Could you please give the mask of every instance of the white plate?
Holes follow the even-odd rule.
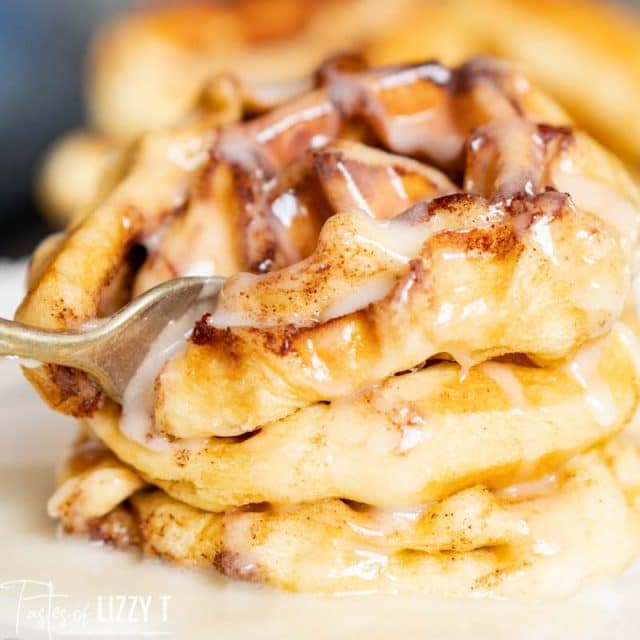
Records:
[[[521,603],[482,600],[440,601],[418,597],[377,597],[327,598],[286,594],[268,588],[234,583],[217,576],[216,572],[193,572],[169,566],[153,560],[140,560],[136,554],[119,552],[81,540],[60,539],[55,526],[46,516],[45,503],[52,490],[54,468],[75,430],[73,422],[46,409],[13,362],[0,361],[0,631],[0,638],[17,637],[27,640],[39,638],[156,637],[233,639],[238,638],[282,639],[347,638],[387,639],[392,638],[485,639],[636,639],[640,634],[640,561],[622,577],[590,585],[568,601]],[[24,265],[0,264],[0,315],[8,318],[20,297]]]

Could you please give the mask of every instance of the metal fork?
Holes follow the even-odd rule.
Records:
[[[160,334],[171,324],[196,311],[213,310],[220,290],[226,279],[217,277],[186,277],[172,280],[159,285],[135,299],[111,316],[96,321],[79,330],[62,332],[39,329],[16,322],[0,319],[0,356],[10,356],[47,363],[70,366],[84,371],[91,375],[108,395],[116,401],[121,402],[127,385]]]

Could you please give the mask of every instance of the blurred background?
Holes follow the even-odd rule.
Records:
[[[83,104],[83,68],[90,36],[97,26],[135,3],[130,0],[0,0],[0,167],[0,219],[3,231],[0,235],[0,257],[18,257],[28,254],[43,235],[51,228],[40,215],[35,201],[33,187],[34,176],[46,149],[60,134],[81,125],[85,119]],[[569,7],[572,0],[556,0]],[[627,5],[639,5],[632,0],[627,0]]]
[[[34,202],[33,183],[35,172],[45,150],[60,134],[83,122],[83,74],[84,58],[90,37],[96,26],[132,4],[131,0],[0,0],[0,185],[0,220],[2,227],[0,238],[0,255],[16,257],[30,252],[37,241],[48,229]]]

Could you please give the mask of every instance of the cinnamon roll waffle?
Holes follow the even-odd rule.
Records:
[[[455,65],[478,53],[493,55],[520,62],[532,79],[558,99],[587,131],[635,166],[640,158],[640,139],[635,112],[640,90],[638,47],[640,32],[637,19],[596,0],[575,0],[571,2],[515,0],[401,0],[383,3],[370,0],[331,0],[304,2],[293,0],[236,0],[230,3],[217,1],[172,3],[132,12],[102,30],[95,39],[88,62],[88,131],[71,134],[52,149],[45,163],[39,184],[40,199],[46,212],[59,222],[81,214],[92,206],[120,150],[143,132],[176,124],[195,109],[200,109],[209,83],[221,73],[233,73],[239,78],[247,109],[255,113],[308,89],[307,76],[324,57],[336,51],[362,52],[372,64],[411,62],[431,58]]]
[[[586,578],[619,570],[637,553],[640,468],[636,443],[622,431],[635,416],[640,386],[635,324],[629,303],[632,277],[636,272],[640,197],[621,163],[570,123],[565,113],[509,65],[479,58],[453,69],[435,63],[369,68],[359,59],[338,56],[320,67],[312,91],[258,116],[241,118],[243,99],[238,84],[223,78],[211,89],[216,107],[174,128],[146,134],[123,165],[111,191],[89,215],[37,255],[27,296],[16,316],[23,322],[55,329],[80,327],[163,279],[197,273],[230,275],[216,307],[194,309],[193,322],[175,342],[157,345],[134,377],[120,406],[107,399],[88,375],[51,364],[24,372],[51,406],[80,418],[85,432],[62,475],[48,509],[69,530],[192,565],[211,566],[233,577],[319,592],[422,591],[431,593],[508,595],[566,593]]]

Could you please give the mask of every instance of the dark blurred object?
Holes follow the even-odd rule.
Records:
[[[38,212],[33,199],[33,175],[45,148],[60,134],[82,121],[83,62],[88,39],[98,23],[129,4],[132,0],[0,0],[0,125],[0,219],[3,231],[0,235],[0,256],[19,256],[30,252],[47,229]]]

